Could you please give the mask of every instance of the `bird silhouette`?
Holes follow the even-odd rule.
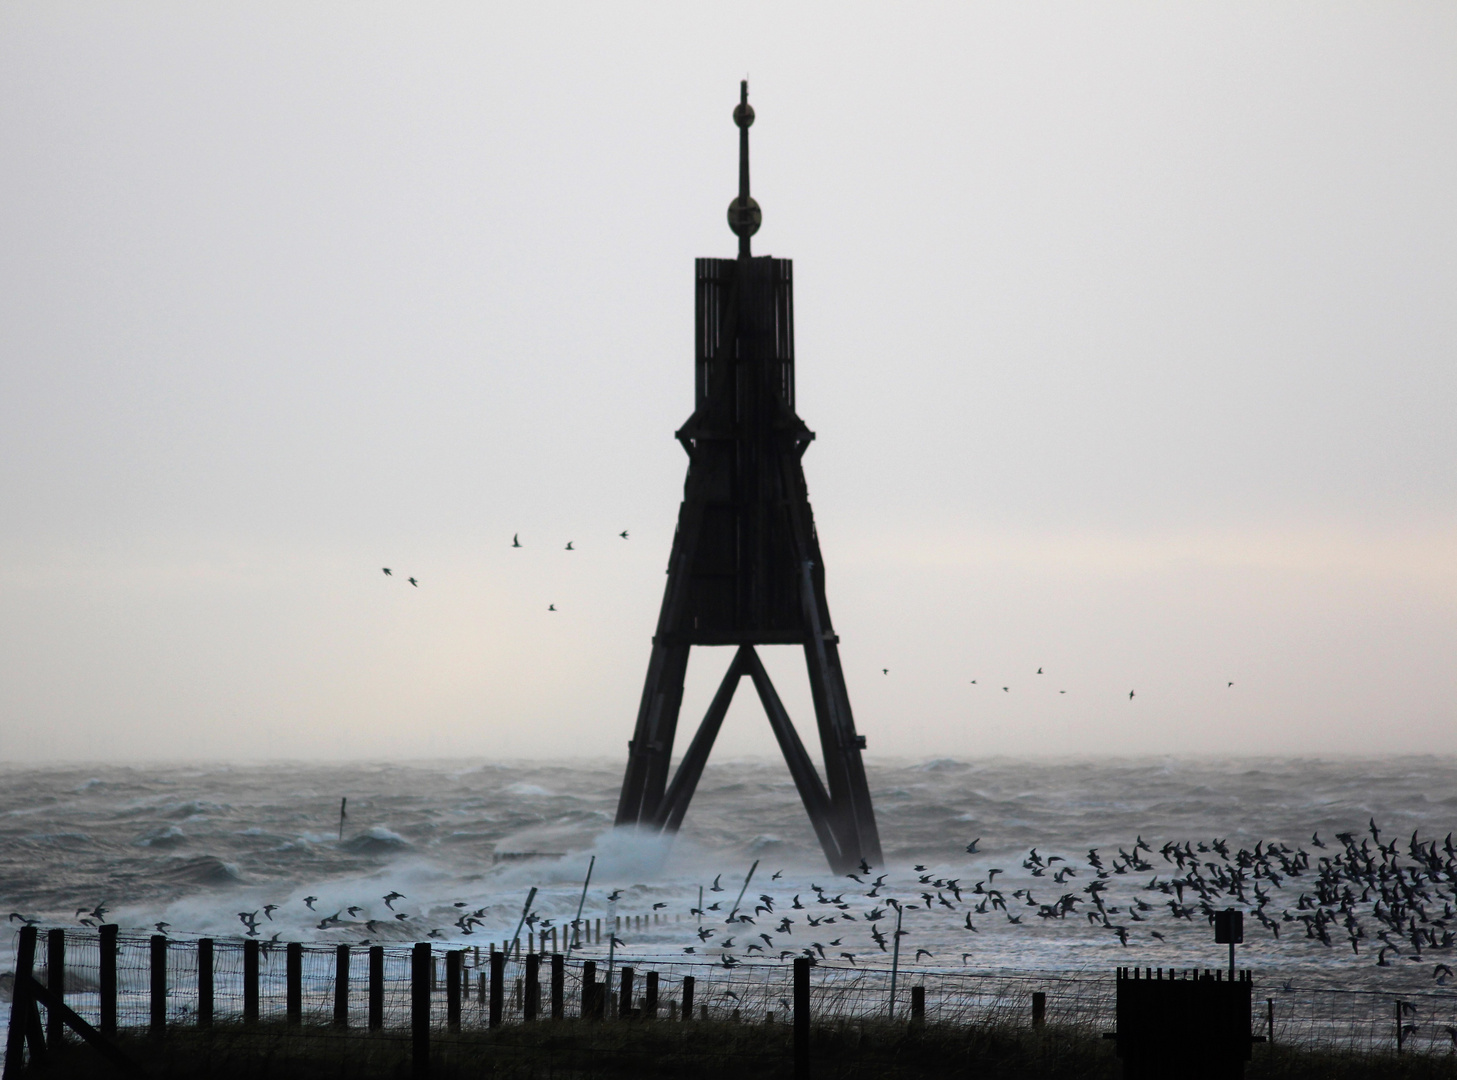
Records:
[[[1229,681],[1227,684],[1227,688],[1231,687],[1234,685],[1233,681]]]
[[[407,579],[410,584],[415,587],[418,587],[418,582],[415,578],[411,577]]]
[[[1041,675],[1044,673],[1042,668],[1040,666],[1037,670],[1036,674]]]
[[[316,896],[309,895],[302,899],[308,909],[312,911],[314,910],[313,905],[318,899]]]
[[[513,540],[511,546],[514,548],[518,548],[522,547],[522,546],[519,540],[519,534],[513,534]]]
[[[551,612],[555,612],[557,610],[553,604],[549,604],[548,610]]]
[[[1002,688],[1005,692],[1009,692],[1009,687],[1004,686]]]
[[[972,679],[971,681],[970,679],[970,684],[974,685],[978,684],[976,679]]]
[[[626,529],[619,534],[620,538],[625,539],[629,539],[629,534]]]
[[[1128,695],[1130,700],[1134,698],[1135,694],[1134,690],[1130,690],[1129,695]]]
[[[570,551],[574,550],[573,542],[569,541],[566,545],[565,550]]]
[[[883,674],[888,675],[888,669],[883,669]]]
[[[978,846],[982,838],[977,838],[968,844],[965,849],[967,853],[978,853]]]
[[[382,570],[385,576],[392,576],[392,571],[389,567],[385,567]]]

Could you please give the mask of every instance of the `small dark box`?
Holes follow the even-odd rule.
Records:
[[[1239,944],[1243,942],[1243,912],[1236,909],[1227,909],[1215,912],[1215,940],[1217,944]]]

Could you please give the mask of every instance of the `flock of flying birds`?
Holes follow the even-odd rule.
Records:
[[[962,915],[959,930],[974,935],[977,917],[1000,918],[1013,925],[1077,920],[1107,931],[1127,948],[1138,933],[1163,943],[1157,920],[1213,924],[1216,908],[1237,905],[1275,939],[1294,934],[1328,949],[1349,947],[1354,955],[1373,955],[1376,966],[1389,967],[1401,957],[1420,964],[1457,946],[1457,849],[1449,832],[1444,841],[1383,839],[1373,818],[1368,834],[1338,833],[1332,845],[1313,833],[1308,847],[1271,842],[1235,848],[1226,840],[1166,842],[1157,851],[1140,837],[1110,857],[1091,849],[1082,861],[1030,850],[1020,864],[1028,886],[1007,892],[995,882],[1007,870],[995,866],[979,872],[971,885],[916,865],[916,884],[896,889],[862,862],[861,873],[846,875],[865,900],[813,884],[787,904],[766,891],[751,912],[728,911],[725,930],[700,926],[697,936],[705,946],[713,942],[725,967],[737,966],[734,938],[742,938],[740,953],[825,960],[833,948],[837,958],[857,964],[851,937],[882,953],[890,947],[897,915],[917,909]],[[1431,974],[1439,986],[1454,977],[1451,965],[1437,960]],[[1126,900],[1108,894],[1112,880],[1128,882]],[[1055,899],[1039,900],[1040,884],[1038,878],[1061,892]],[[796,930],[824,939],[787,947]],[[720,914],[723,903],[690,910],[701,917]],[[930,949],[916,948],[910,962],[936,958]],[[976,854],[979,841],[972,841],[966,852]],[[978,954],[964,951],[962,965]],[[1132,884],[1148,874],[1145,885]]]
[[[691,926],[698,940],[681,951],[730,969],[750,960],[809,958],[815,963],[844,961],[856,966],[867,953],[883,960],[902,937],[927,933],[924,916],[906,924],[903,916],[920,910],[952,916],[935,929],[935,939],[980,933],[977,919],[997,919],[1013,926],[1058,925],[1070,919],[1105,931],[1125,946],[1166,938],[1157,925],[1213,923],[1216,908],[1237,904],[1275,939],[1298,936],[1319,946],[1370,956],[1383,968],[1402,958],[1419,964],[1450,953],[1457,941],[1457,849],[1449,832],[1444,841],[1384,839],[1373,818],[1365,833],[1339,832],[1329,844],[1313,833],[1308,846],[1258,841],[1252,848],[1234,847],[1226,840],[1167,842],[1156,850],[1141,838],[1105,857],[1092,848],[1082,860],[1030,850],[1010,877],[1027,885],[1008,891],[1007,869],[992,866],[965,877],[949,877],[916,864],[914,880],[897,881],[863,862],[844,887],[813,884],[793,894],[774,884],[746,901],[728,903],[721,873],[687,910],[688,922],[654,928],[660,934]],[[369,918],[364,905],[351,905],[319,919],[316,930],[368,934],[361,946],[380,936],[395,940],[467,938],[485,929],[490,908],[456,900],[454,933],[428,923],[443,921],[394,909],[407,896],[393,889],[382,897],[390,917]],[[261,937],[281,905],[271,903],[237,915],[248,937]],[[570,933],[570,923],[528,911],[523,923],[539,935],[556,927]],[[903,950],[906,962],[939,961],[935,952],[912,941]],[[82,925],[99,925],[108,909],[101,904],[75,912]],[[1453,978],[1453,967],[1437,959],[1431,975],[1439,986]],[[300,901],[315,915],[317,895]],[[655,913],[674,906],[661,900],[651,905]],[[968,854],[978,855],[978,839],[965,847]],[[611,946],[627,949],[626,943],[612,935]],[[156,931],[166,934],[171,924],[158,921]],[[961,952],[963,966],[979,954]],[[13,912],[10,921],[37,922]]]
[[[521,548],[525,546],[520,542],[519,533],[513,535],[511,548]],[[388,577],[395,576],[391,567],[381,567],[383,574]],[[575,551],[574,541],[569,540],[565,546],[564,551]],[[625,540],[629,539],[629,530],[624,530],[617,535],[620,539]],[[418,588],[419,584],[418,580],[413,576],[406,579],[411,585]],[[557,611],[553,602],[548,607],[548,611],[553,612]]]
[[[511,548],[524,548],[518,533],[513,535]],[[393,570],[389,567],[381,567],[384,576],[394,577]],[[574,542],[569,540],[565,546],[564,551],[575,551]],[[406,579],[413,587],[418,587],[419,581],[413,576]],[[629,539],[629,530],[624,530],[617,536],[623,540]],[[1136,695],[1135,690],[1130,689],[1128,696],[1129,700],[1134,699]],[[548,611],[553,612],[557,611],[553,602],[548,604]],[[1038,667],[1035,674],[1039,676],[1044,675],[1043,667]],[[1001,686],[1002,692],[1011,693],[1010,686]],[[979,685],[979,679],[970,679],[970,685]],[[883,675],[889,676],[889,668],[882,668]],[[1235,685],[1233,681],[1227,681],[1227,688],[1231,688]],[[1064,689],[1059,689],[1058,694],[1064,694],[1068,692]]]

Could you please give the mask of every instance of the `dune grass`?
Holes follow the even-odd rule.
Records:
[[[771,1079],[793,1077],[792,1030],[784,1024],[565,1021],[510,1025],[494,1031],[432,1032],[430,1076],[435,1080],[477,1077],[575,1080],[587,1077],[712,1080],[746,1077]],[[1122,1073],[1111,1043],[1082,1030],[1001,1026],[912,1026],[905,1024],[848,1022],[817,1027],[812,1032],[812,1076],[817,1080],[971,1077],[987,1080],[1116,1080]],[[411,1046],[407,1032],[367,1032],[265,1024],[257,1026],[219,1025],[209,1031],[178,1027],[159,1043],[142,1036],[125,1036],[120,1044],[152,1077],[289,1080],[403,1080],[413,1075]],[[1450,1056],[1321,1053],[1258,1045],[1246,1070],[1248,1080],[1432,1080],[1457,1077],[1457,1059]],[[47,1070],[30,1073],[53,1078],[107,1076],[115,1073],[88,1048],[70,1044],[51,1056]]]

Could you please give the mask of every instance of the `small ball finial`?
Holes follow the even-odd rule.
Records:
[[[755,117],[754,109],[748,104],[747,80],[742,80],[741,85],[741,101],[735,108],[733,115],[736,125],[742,128],[747,128],[753,124]]]
[[[731,202],[727,214],[729,226],[733,233],[741,237],[752,236],[758,231],[762,223],[762,211],[757,201],[750,197],[746,211],[743,204],[737,197]]]

